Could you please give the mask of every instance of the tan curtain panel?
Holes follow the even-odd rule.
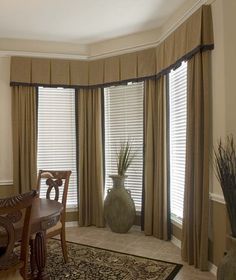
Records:
[[[145,191],[144,212],[144,231],[146,235],[153,235],[160,239],[168,240],[170,237],[169,203],[167,185],[167,160],[166,145],[167,141],[166,136],[166,102],[165,77],[161,76],[158,80],[149,80],[145,81],[145,159],[144,164],[145,168],[144,175],[144,187]]]
[[[104,198],[103,187],[103,161],[102,138],[102,117],[101,106],[102,92],[100,88],[94,89],[82,89],[78,91],[78,109],[79,139],[79,214],[79,224],[82,226],[94,225],[100,227],[104,226],[103,209],[103,202]]]
[[[22,86],[13,86],[12,89],[12,111],[13,133],[13,171],[14,187],[17,192],[22,193],[26,192],[36,187],[37,167],[36,168],[37,160],[36,121],[36,90],[34,87]]]
[[[208,270],[208,220],[209,184],[209,99],[209,77],[210,73],[209,60],[210,52],[202,52],[195,55],[192,59],[188,61],[187,88],[187,131],[186,154],[185,196],[184,203],[184,211],[182,237],[182,254],[183,260],[203,270]]]
[[[135,79],[141,79],[159,75],[163,72],[167,71],[175,65],[179,61],[190,57],[201,50],[209,49],[213,49],[213,37],[211,7],[205,5],[200,8],[162,42],[157,47],[128,54],[91,61],[48,59],[17,57],[12,57],[11,64],[11,83],[15,84],[19,83],[73,86],[97,86]]]

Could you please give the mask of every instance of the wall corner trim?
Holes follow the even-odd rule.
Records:
[[[209,193],[209,199],[216,202],[223,204],[225,204],[225,200],[223,195],[218,194],[214,193]]]
[[[69,221],[71,222],[66,222],[65,225],[67,228],[70,227],[78,227],[79,225],[77,221]]]
[[[181,241],[178,239],[173,235],[171,235],[171,242],[176,246],[181,249]]]
[[[217,266],[210,262],[208,264],[209,271],[215,276],[217,275]]]

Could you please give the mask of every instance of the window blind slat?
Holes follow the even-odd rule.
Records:
[[[77,178],[76,155],[76,135],[75,112],[75,93],[74,89],[54,88],[44,88],[40,87],[38,95],[38,150],[37,165],[38,169],[61,170],[71,170],[72,172],[69,184],[67,200],[67,206],[77,206]],[[46,186],[43,182],[42,186],[40,196],[45,198],[46,190]],[[60,200],[61,198],[62,192],[60,192]]]
[[[140,211],[141,209],[142,192],[143,170],[143,103],[144,85],[143,82],[137,83],[128,85],[105,88],[104,92],[105,122],[105,164],[106,168],[105,177],[106,194],[108,188],[112,187],[112,181],[109,175],[113,174],[117,174],[116,157],[116,151],[121,141],[128,139],[132,139],[132,144],[134,149],[137,153],[132,163],[127,172],[128,177],[125,182],[125,187],[131,191],[132,198],[134,199],[136,210]]]
[[[177,218],[178,221],[181,221],[183,217],[184,188],[185,180],[185,167],[186,145],[186,135],[187,113],[187,64],[185,61],[180,67],[175,70],[172,70],[169,75],[169,125],[170,131],[169,135],[170,151],[170,192],[171,210],[172,218]]]

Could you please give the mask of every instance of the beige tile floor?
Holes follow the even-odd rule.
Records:
[[[67,227],[66,232],[66,239],[70,241],[112,250],[122,252],[166,261],[175,262],[183,264],[183,267],[175,278],[177,280],[212,280],[217,279],[209,272],[202,272],[182,262],[180,254],[180,249],[170,242],[162,241],[150,236],[145,236],[140,230],[140,228],[135,226],[131,229],[129,233],[125,234],[120,234],[111,232],[109,228],[83,227]]]

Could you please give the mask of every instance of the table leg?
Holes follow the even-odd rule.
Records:
[[[42,280],[48,280],[49,278],[47,275],[45,268],[46,264],[46,243],[45,232],[39,232],[36,234],[35,243],[35,258],[38,270],[38,275],[37,279]]]
[[[35,257],[35,243],[34,241],[36,240],[32,239],[30,241],[30,259],[31,275],[31,279],[36,279],[37,275],[37,269]]]

